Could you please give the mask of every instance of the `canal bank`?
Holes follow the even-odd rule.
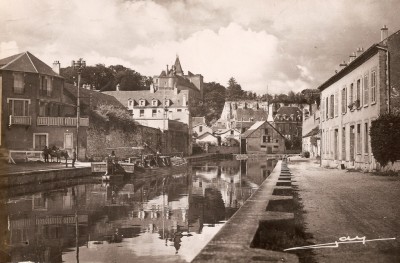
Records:
[[[44,183],[61,181],[84,177],[90,175],[91,175],[91,163],[87,162],[76,162],[74,169],[69,162],[67,167],[65,167],[65,163],[53,163],[31,162],[25,162],[27,163],[9,164],[2,164],[0,170],[0,189],[10,187],[25,185],[36,185]],[[216,154],[200,154],[202,155],[197,155],[186,157],[188,163],[211,160],[218,158],[232,158],[232,155]]]
[[[289,226],[293,226],[294,215],[290,208],[290,204],[292,200],[291,174],[285,161],[278,161],[277,165],[256,191],[228,221],[206,246],[201,251],[192,262],[262,262],[266,261],[271,262],[299,262],[298,257],[293,254],[263,249],[255,248],[260,224],[264,222],[284,222]],[[289,229],[288,231],[295,231]]]
[[[70,163],[68,167],[65,167],[65,163],[62,164],[58,163],[45,163],[31,162],[33,163],[9,164],[2,164],[0,171],[0,188],[6,188],[25,185],[38,185],[43,183],[60,181],[87,176],[91,174],[91,170],[90,163],[78,162],[76,163],[75,167],[71,167]]]

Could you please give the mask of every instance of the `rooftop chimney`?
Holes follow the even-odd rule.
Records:
[[[347,65],[346,61],[343,61],[343,62],[339,64],[340,68],[341,69],[345,68]]]
[[[52,70],[59,75],[60,73],[60,62],[58,61],[54,61],[53,64]]]
[[[267,121],[270,122],[274,122],[273,115],[273,106],[272,102],[269,106],[268,113]]]
[[[358,58],[364,51],[365,50],[361,47],[357,48],[356,54]]]
[[[381,29],[381,41],[386,40],[384,39],[388,38],[388,29],[385,24]]]
[[[355,52],[353,52],[349,57],[349,63],[350,63],[355,60],[356,56]]]

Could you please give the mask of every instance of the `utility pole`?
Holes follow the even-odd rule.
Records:
[[[82,71],[86,66],[86,61],[84,61],[81,57],[80,59],[76,61],[72,60],[71,67],[72,65],[73,69],[76,69],[78,73],[78,77],[77,96],[77,120],[76,129],[77,133],[76,142],[76,152],[77,160],[79,157],[79,136],[80,116],[80,87],[81,75]]]

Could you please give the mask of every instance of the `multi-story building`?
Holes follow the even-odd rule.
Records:
[[[149,90],[133,91],[108,91],[104,93],[115,97],[129,110],[134,120],[141,125],[170,131],[178,128],[177,132],[184,132],[187,134],[179,139],[186,140],[189,147],[188,151],[191,153],[192,122],[190,110],[191,103],[196,99],[201,99],[203,90],[203,77],[199,74],[193,74],[189,71],[188,75],[184,75],[178,56],[174,65],[166,71],[162,71],[160,75],[153,78],[153,83]],[[183,123],[186,127],[178,124]]]
[[[351,55],[348,63],[342,63],[342,69],[318,87],[321,92],[321,130],[322,164],[336,167],[341,166],[358,168],[366,170],[373,170],[379,168],[377,163],[372,154],[369,132],[372,121],[382,114],[398,108],[398,96],[400,88],[400,30],[388,37],[388,30],[385,26],[381,31],[381,42],[373,45],[364,52],[360,49]]]
[[[284,135],[286,139],[291,140],[295,138],[301,138],[302,132],[302,111],[298,107],[286,106],[281,106],[278,110],[274,118],[275,127]]]
[[[77,122],[75,105],[65,102],[64,97],[64,80],[59,74],[60,65],[56,60],[53,69],[47,65],[29,52],[25,52],[0,60],[0,89],[2,97],[0,101],[2,110],[1,117],[1,137],[0,146],[9,150],[41,150],[46,146],[55,146],[69,150],[71,150],[76,147],[76,130]],[[80,118],[80,125],[82,128],[79,133],[85,134],[85,129],[89,124],[89,118]]]
[[[274,124],[267,121],[258,121],[245,132],[241,136],[241,153],[253,153],[280,154],[285,152],[285,137],[272,125]]]
[[[213,125],[213,130],[229,129],[233,128],[238,130],[242,133],[249,129],[254,123],[258,121],[267,120],[268,114],[268,102],[262,102],[251,100],[245,100],[241,101],[226,101],[223,108],[220,119]]]
[[[309,152],[311,158],[316,158],[314,157],[320,156],[320,134],[319,130],[320,120],[320,112],[316,103],[312,104],[309,111],[306,109],[303,110],[302,136],[302,152]]]

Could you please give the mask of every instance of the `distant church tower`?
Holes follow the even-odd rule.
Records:
[[[176,59],[174,66],[175,71],[176,75],[182,76],[184,75],[181,64],[179,58],[179,57],[177,54]]]

